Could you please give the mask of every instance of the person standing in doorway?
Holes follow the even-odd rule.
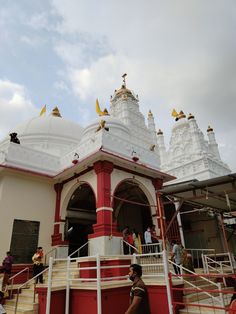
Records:
[[[151,229],[149,226],[146,231],[144,233],[144,239],[146,246],[147,244],[146,252],[143,253],[148,253],[152,252],[152,238]]]
[[[150,314],[150,309],[148,297],[147,289],[144,283],[141,278],[142,274],[142,268],[140,265],[136,264],[132,264],[131,266],[130,264],[129,278],[133,283],[130,293],[130,304],[128,308],[124,314]]]
[[[172,256],[171,258],[175,264],[173,264],[174,270],[177,275],[180,274],[181,274],[180,268],[182,256],[182,251],[181,246],[176,242],[178,241],[174,240],[172,242],[173,247],[172,248]],[[175,265],[176,264],[178,265]]]
[[[123,229],[122,233],[123,237],[123,247],[124,253],[125,255],[129,254],[129,249],[128,240],[130,232],[129,230],[129,226],[127,226]]]
[[[32,260],[33,261],[33,277],[37,276],[35,282],[37,284],[39,280],[40,283],[43,283],[43,274],[40,274],[43,270],[44,269],[44,266],[43,266],[43,256],[44,256],[42,247],[38,247],[34,255],[33,255]],[[36,275],[40,274],[39,276]]]
[[[160,253],[160,250],[158,237],[156,231],[156,226],[154,225],[152,225],[151,232],[151,237],[153,245],[153,252],[158,253]],[[159,254],[156,256],[159,257]]]

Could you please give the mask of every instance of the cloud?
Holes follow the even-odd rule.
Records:
[[[24,86],[11,82],[7,80],[0,80],[0,115],[1,119],[0,130],[0,135],[2,136],[6,134],[15,126],[21,121],[26,120],[33,116],[37,114],[38,111],[31,101]]]

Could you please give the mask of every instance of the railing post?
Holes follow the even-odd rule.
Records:
[[[209,274],[208,260],[207,256],[205,256],[206,268],[206,273]]]
[[[98,253],[96,257],[96,261],[97,267],[96,266],[97,280],[97,314],[102,314],[101,299],[101,274],[100,261],[100,257]]]
[[[15,310],[14,314],[18,313],[17,312],[18,302],[19,298],[19,294],[20,292],[18,287],[16,301],[15,306]]]
[[[132,259],[132,263],[135,264],[137,263],[137,257],[135,253],[134,252]]]
[[[69,314],[69,305],[70,289],[70,257],[67,257],[67,262],[66,277],[67,275],[66,282],[66,292],[65,309],[65,314]]]
[[[50,314],[51,295],[52,279],[52,273],[53,261],[53,257],[50,257],[49,260],[48,281],[47,295],[46,308],[46,314]]]
[[[206,269],[204,257],[203,251],[201,255],[202,260],[203,268],[205,275],[206,273]]]
[[[222,288],[221,287],[221,283],[217,283],[218,289],[220,291],[219,294],[221,302],[222,307],[224,308],[225,306],[224,302],[223,293],[221,292]]]
[[[232,273],[234,272],[233,258],[231,253],[228,253],[229,257],[229,260]]]
[[[164,270],[165,278],[167,293],[168,304],[169,310],[169,314],[173,314],[172,299],[170,283],[169,278],[169,269],[168,258],[166,249],[164,249],[163,252],[163,256]]]

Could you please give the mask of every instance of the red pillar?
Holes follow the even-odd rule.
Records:
[[[113,222],[113,210],[111,206],[111,174],[113,170],[113,163],[106,161],[99,161],[94,164],[94,169],[97,176],[97,199],[96,203],[97,211],[96,209],[97,215],[97,223],[93,225],[94,230],[94,234],[90,234],[89,238],[92,238],[102,236],[106,236],[119,235],[121,234],[116,232],[116,226]]]
[[[67,242],[62,240],[62,233],[60,233],[60,225],[61,221],[60,212],[61,198],[61,194],[63,187],[63,185],[59,183],[58,183],[54,185],[54,187],[56,194],[55,210],[54,223],[54,232],[52,236],[51,235],[52,241],[52,246],[64,244],[68,243]]]

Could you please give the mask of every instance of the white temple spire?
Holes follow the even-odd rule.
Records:
[[[212,128],[209,126],[208,125],[207,134],[209,142],[209,152],[213,154],[213,156],[217,158],[219,160],[221,160],[219,152],[218,145],[215,138],[215,134],[213,128]]]

